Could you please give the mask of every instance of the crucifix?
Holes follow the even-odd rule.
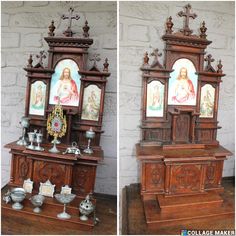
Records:
[[[152,65],[151,63],[151,67],[159,66],[157,67],[162,68],[164,67],[159,63],[158,58],[159,57],[163,56],[162,55],[162,53],[159,53],[159,49],[154,49],[154,50],[151,54],[151,56],[154,56],[154,59]]]
[[[100,56],[100,54],[97,54],[95,53],[92,58],[88,59],[91,61],[95,61],[94,62],[93,68],[94,66],[96,69],[97,65],[96,62],[98,62],[102,59],[98,56]]]
[[[35,67],[43,67],[43,59],[46,59],[45,51],[40,51],[39,55],[36,55],[36,58],[39,58],[39,61]]]
[[[189,18],[193,18],[194,19],[198,16],[194,13],[190,13],[191,5],[189,4],[188,3],[185,7],[186,11],[185,12],[181,11],[177,14],[181,17],[183,16],[185,17],[184,28],[180,31],[184,33],[184,35],[188,36],[189,35],[192,33],[192,30],[190,30],[189,25]]]
[[[212,62],[216,61],[213,59],[211,54],[208,54],[204,59],[205,62],[206,60],[207,64],[205,68],[206,71],[210,71],[214,72],[215,71],[213,67],[211,66],[211,62]]]
[[[71,6],[69,9],[69,15],[67,16],[63,14],[61,18],[64,19],[62,20],[68,19],[68,26],[67,30],[62,33],[67,37],[72,37],[73,33],[71,29],[72,20],[75,19],[75,20],[79,20],[80,18],[81,17],[77,14],[74,16],[72,16],[74,10]]]

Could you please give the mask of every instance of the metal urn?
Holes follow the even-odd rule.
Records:
[[[73,201],[76,196],[75,194],[56,194],[54,195],[55,197],[60,203],[64,204],[63,212],[58,214],[57,215],[58,218],[63,219],[69,219],[71,218],[71,214],[70,216],[66,211],[66,204],[71,203],[69,202]]]
[[[94,211],[95,207],[91,201],[90,202],[90,197],[88,194],[85,199],[85,200],[82,201],[79,206],[79,210],[81,214],[80,218],[82,221],[86,221],[88,220],[88,216]]]
[[[29,124],[30,118],[23,116],[21,119],[20,123],[22,127],[22,137],[17,141],[17,145],[26,146],[28,145],[28,143],[25,136],[26,134],[26,129],[29,128]]]
[[[17,210],[21,210],[23,207],[23,205],[19,203],[21,202],[25,199],[26,193],[24,189],[22,188],[13,188],[11,191],[11,192],[10,196],[12,200],[15,203],[12,206],[13,209]]]
[[[40,213],[41,212],[41,208],[40,207],[42,206],[45,199],[46,198],[42,195],[38,194],[30,198],[31,202],[35,207],[33,210],[33,212],[38,213]]]
[[[87,130],[85,135],[86,137],[87,139],[88,137],[88,143],[87,147],[84,151],[84,153],[91,154],[93,153],[93,151],[91,147],[90,146],[91,140],[95,138],[95,133],[92,128],[91,126],[90,129],[88,131]]]

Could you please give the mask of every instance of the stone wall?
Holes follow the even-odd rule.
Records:
[[[120,16],[119,20],[120,42],[120,62],[120,89],[119,100],[120,106],[119,110],[120,136],[120,183],[119,187],[121,188],[131,183],[140,182],[139,177],[139,166],[135,156],[135,144],[139,142],[141,137],[139,126],[141,123],[141,72],[139,68],[142,64],[142,59],[146,51],[151,52],[155,47],[163,51],[164,43],[160,37],[165,33],[165,22],[168,17],[172,16],[174,25],[173,29],[176,31],[182,28],[183,20],[176,15],[186,4],[186,2],[178,2],[120,2]],[[215,68],[218,59],[222,59],[223,69],[227,76],[223,78],[223,82],[220,88],[220,96],[218,121],[222,129],[218,130],[218,139],[222,145],[234,153],[234,143],[235,133],[234,120],[235,108],[234,91],[235,85],[234,70],[234,53],[235,49],[234,44],[235,40],[234,23],[234,2],[199,2],[191,1],[193,11],[198,15],[195,20],[190,19],[190,27],[196,34],[202,21],[205,20],[207,29],[207,39],[214,41],[207,49],[207,53],[211,53],[216,60],[213,64]],[[234,176],[234,157],[231,158],[225,162],[223,176]],[[163,57],[159,60],[162,62]]]
[[[2,92],[1,96],[2,100],[2,133],[2,187],[9,181],[10,171],[10,154],[3,146],[7,143],[17,140],[21,135],[21,130],[19,125],[19,121],[24,112],[25,103],[26,83],[25,71],[22,68],[27,65],[27,60],[30,53],[35,55],[41,50],[48,50],[47,42],[42,38],[47,36],[48,27],[54,18],[56,29],[55,33],[59,35],[66,29],[67,21],[60,20],[61,14],[66,14],[70,6],[74,7],[76,13],[78,12],[81,17],[79,21],[73,21],[72,28],[78,35],[82,35],[82,27],[87,18],[90,28],[90,37],[94,39],[94,43],[89,50],[91,54],[95,52],[100,54],[103,61],[106,56],[109,60],[111,76],[108,79],[105,97],[105,102],[103,126],[105,132],[102,136],[101,141],[101,145],[104,149],[105,157],[104,162],[98,167],[95,191],[102,193],[116,194],[116,184],[117,174],[116,168],[117,164],[116,153],[117,146],[116,141],[116,118],[117,114],[116,110],[117,72],[116,46],[117,39],[116,2],[68,2],[70,1],[52,2],[45,1],[37,2],[12,2],[2,2],[2,13],[1,17],[2,23],[2,52],[1,56],[2,62],[2,74],[1,85]],[[101,69],[103,63],[99,63]],[[36,61],[36,57],[32,58]]]

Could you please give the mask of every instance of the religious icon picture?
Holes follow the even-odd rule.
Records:
[[[69,59],[65,59],[60,61],[59,62],[55,68],[55,72],[52,76],[51,81],[50,92],[49,103],[53,105],[60,103],[60,105],[69,106],[78,106],[79,104],[80,81],[80,76],[78,73],[79,69],[78,66],[73,60]]]
[[[147,88],[147,96],[146,113],[146,117],[161,117],[163,116],[164,100],[164,85],[159,81],[153,80],[152,82],[148,83]]]
[[[197,87],[198,78],[196,74],[196,70],[194,65],[190,60],[185,58],[182,58],[177,60],[174,64],[172,68],[174,71],[170,74],[169,85],[168,101],[168,105],[196,105],[196,101]]]
[[[83,100],[82,113],[82,117],[81,117],[83,120],[87,120],[98,121],[99,119],[100,104],[101,96],[101,89],[96,85],[88,85],[84,90]]]
[[[214,110],[215,94],[215,89],[212,85],[208,84],[205,84],[201,89],[200,109],[200,116],[198,117],[205,118],[213,118],[214,114]]]
[[[31,84],[30,93],[29,113],[30,115],[34,115],[43,116],[45,112],[45,105],[46,91],[46,87],[47,87],[45,83],[41,81],[36,81]]]

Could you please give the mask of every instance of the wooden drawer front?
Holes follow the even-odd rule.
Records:
[[[32,168],[32,160],[30,160],[25,156],[23,155],[13,154],[13,160],[12,158],[13,164],[13,175],[11,178],[13,183],[19,186],[23,186],[23,183],[25,179],[31,178]]]
[[[76,165],[73,170],[73,176],[72,185],[73,189],[77,194],[81,194],[84,195],[89,193],[93,193],[94,189],[95,180],[96,174],[96,166],[91,165],[79,164],[80,165]]]
[[[219,161],[213,161],[209,164],[207,165],[206,170],[205,187],[207,189],[218,187],[221,185],[222,172],[223,168],[223,161],[221,160]]]
[[[179,165],[172,165],[171,167],[170,180],[169,193],[172,194],[186,194],[191,193],[200,192],[201,188],[201,182],[204,175],[201,173],[204,171],[200,164],[181,164]]]
[[[146,192],[160,192],[164,191],[164,164],[161,162],[157,163],[145,163],[145,182]]]
[[[51,162],[47,162],[36,160],[34,162],[34,173],[33,178],[34,184],[34,188],[38,189],[40,185],[40,182],[45,182],[49,179],[51,183],[56,185],[56,191],[60,191],[62,186],[66,184],[70,185],[71,183],[71,175],[72,167],[68,165],[55,163]]]

